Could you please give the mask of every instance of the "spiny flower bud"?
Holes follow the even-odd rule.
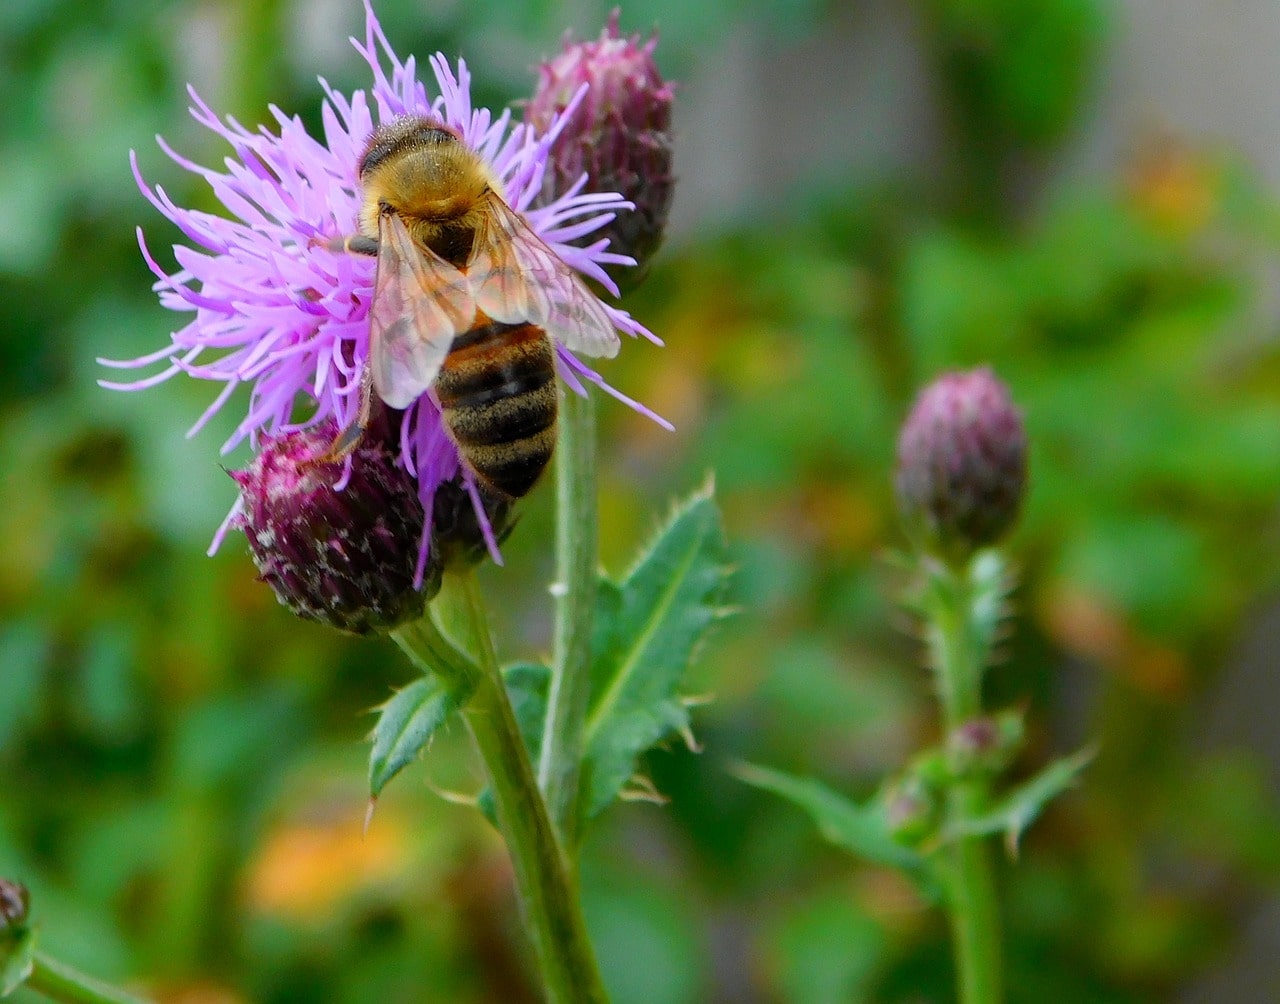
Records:
[[[1022,745],[1025,728],[1022,715],[1014,710],[994,716],[980,716],[961,723],[947,737],[947,747],[952,771],[958,776],[976,772],[993,772],[1001,770],[1011,762]]]
[[[29,909],[29,894],[24,885],[5,879],[0,879],[0,931],[17,929],[25,926]]]
[[[439,485],[434,497],[432,521],[432,549],[446,569],[472,565],[483,559],[488,552],[488,542],[471,495],[460,478]],[[494,542],[500,544],[512,530],[515,522],[512,500],[493,495],[478,487],[477,491],[489,523],[489,531]]]
[[[936,794],[924,779],[917,776],[907,775],[897,780],[884,796],[884,815],[886,828],[895,841],[908,846],[917,846],[935,831],[939,820],[940,805]]]
[[[337,427],[330,422],[309,430],[264,438],[260,451],[246,470],[231,474],[242,488],[242,514],[238,524],[245,532],[261,578],[272,587],[281,603],[300,616],[358,634],[394,627],[421,615],[426,603],[439,590],[441,565],[432,548],[420,588],[414,582],[424,518],[413,479],[381,444],[367,437],[351,454],[351,479],[340,492],[333,487],[343,475],[343,462],[316,464],[333,443]]]
[[[997,542],[1012,526],[1018,515],[1027,477],[1026,437],[1021,414],[1004,386],[987,367],[943,375],[922,391],[904,425],[899,438],[896,486],[900,509],[911,531],[920,536],[922,545],[950,560],[964,560],[976,549]]]
[[[637,268],[606,269],[615,281],[632,287],[638,282],[663,236],[674,187],[670,120],[674,89],[659,74],[653,55],[657,42],[656,35],[641,45],[639,36],[620,37],[616,9],[597,41],[572,42],[566,38],[562,52],[540,67],[538,86],[526,109],[526,121],[541,133],[561,114],[584,82],[590,87],[553,144],[543,184],[544,202],[563,195],[586,173],[585,193],[617,192],[634,204],[634,211],[620,211],[611,222],[579,240],[584,245],[609,237],[609,251],[634,257]]]

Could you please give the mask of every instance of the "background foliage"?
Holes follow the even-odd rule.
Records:
[[[693,715],[703,755],[675,747],[647,765],[668,806],[629,805],[603,816],[586,845],[587,911],[618,1003],[948,1001],[950,970],[943,924],[902,880],[826,848],[799,812],[729,776],[734,757],[775,765],[860,794],[935,730],[916,649],[890,599],[895,583],[881,553],[899,542],[888,488],[895,431],[916,387],[945,367],[992,362],[1027,412],[1034,486],[1014,550],[1023,563],[1019,626],[991,683],[999,699],[1033,706],[1025,772],[1092,736],[1101,746],[1085,782],[1030,831],[1017,866],[1002,870],[1013,1001],[1158,1002],[1229,956],[1249,915],[1280,878],[1280,814],[1267,768],[1247,749],[1204,742],[1205,708],[1252,618],[1275,594],[1280,373],[1265,272],[1280,239],[1275,197],[1234,158],[1164,141],[1142,147],[1125,171],[1027,196],[1016,182],[1028,165],[1052,164],[1079,119],[1115,14],[1103,0],[919,0],[916,9],[947,121],[940,180],[805,184],[783,192],[748,223],[686,238],[664,253],[631,307],[669,346],[624,353],[609,378],[677,423],[675,437],[606,404],[602,554],[615,576],[668,504],[715,471],[737,573],[730,601],[743,609],[700,660],[696,686],[717,699]],[[320,73],[341,88],[366,84],[344,39],[360,22],[356,6],[18,0],[0,6],[0,257],[0,872],[29,884],[47,949],[106,977],[142,979],[166,1001],[532,1001],[501,846],[480,817],[437,796],[478,787],[462,735],[446,735],[383,796],[372,831],[362,840],[368,710],[415,675],[389,643],[338,638],[279,609],[237,544],[205,559],[206,543],[235,496],[214,458],[219,429],[181,438],[211,394],[191,381],[132,397],[99,391],[94,356],[129,357],[161,344],[172,322],[155,304],[132,230],[142,220],[158,249],[173,240],[131,186],[127,149],[183,203],[210,197],[155,153],[154,132],[206,163],[224,153],[183,118],[185,80],[213,81],[212,103],[250,123],[265,120],[266,101],[315,117]],[[430,5],[384,0],[383,23],[401,51],[465,53],[486,100],[502,103],[529,92],[531,59],[554,48],[567,12],[554,3]],[[709,44],[754,20],[785,41],[820,33],[834,13],[822,4],[644,1],[624,10],[624,26],[662,25],[664,68],[677,79]],[[544,489],[528,505],[502,570],[487,570],[506,658],[547,649],[550,497]],[[579,28],[601,24],[605,11],[582,9]]]

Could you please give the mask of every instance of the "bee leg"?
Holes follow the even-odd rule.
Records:
[[[342,248],[349,253],[360,254],[373,257],[377,256],[379,249],[379,241],[375,238],[371,238],[361,234],[356,234],[344,239]]]
[[[362,373],[360,389],[360,405],[355,421],[340,433],[323,453],[304,462],[303,467],[322,466],[337,463],[346,459],[361,442],[370,424],[373,405],[372,371],[367,365]]]
[[[308,247],[322,247],[332,252],[342,252],[376,257],[378,253],[378,240],[361,234],[355,234],[348,236],[331,238],[327,240],[312,238],[309,242]]]

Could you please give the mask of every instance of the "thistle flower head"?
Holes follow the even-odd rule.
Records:
[[[615,279],[628,285],[640,275],[662,240],[673,191],[671,121],[673,88],[662,79],[653,57],[657,35],[641,45],[638,34],[624,39],[619,32],[617,9],[597,41],[565,41],[561,53],[540,66],[538,87],[526,110],[526,121],[544,133],[561,117],[566,118],[551,149],[549,169],[543,178],[543,197],[552,201],[586,180],[584,192],[618,192],[635,205],[633,212],[618,215],[598,233],[609,238],[611,250],[632,256],[641,268],[633,271],[610,269]],[[583,100],[575,101],[583,84],[589,87]]]
[[[946,374],[922,390],[899,435],[896,485],[899,507],[910,529],[926,548],[961,561],[976,549],[996,542],[1011,528],[1018,514],[1026,484],[1026,437],[1022,419],[1006,388],[988,368]]]
[[[233,523],[244,531],[262,579],[272,587],[281,603],[300,616],[358,634],[392,628],[421,615],[426,602],[439,590],[441,567],[435,548],[430,551],[422,589],[415,587],[415,563],[425,520],[414,481],[379,442],[369,437],[353,450],[345,476],[340,463],[316,464],[336,435],[336,424],[329,422],[308,430],[264,437],[250,467],[231,474],[242,489],[241,511]],[[340,477],[348,481],[341,491],[335,486]]]
[[[189,431],[193,436],[244,387],[247,411],[222,449],[225,454],[247,440],[255,449],[304,429],[349,429],[359,412],[361,376],[369,355],[369,317],[376,265],[372,258],[330,250],[327,242],[356,232],[360,206],[358,164],[374,126],[407,115],[432,116],[481,155],[507,202],[566,264],[616,294],[616,287],[603,268],[628,260],[607,250],[603,238],[579,243],[631,208],[624,195],[577,186],[551,201],[538,203],[550,149],[582,94],[540,129],[513,123],[509,110],[496,115],[471,105],[469,72],[461,59],[454,68],[439,53],[429,59],[431,89],[418,76],[414,58],[398,59],[366,1],[366,37],[352,42],[372,72],[372,88],[343,95],[321,80],[327,99],[321,108],[322,136],[310,136],[300,118],[271,107],[274,124],[254,130],[220,117],[191,90],[193,117],[232,146],[223,170],[200,166],[160,143],[167,156],[207,181],[226,213],[214,214],[177,205],[161,187],[146,184],[133,157],[135,177],[145,196],[186,238],[172,249],[177,268],[169,270],[152,255],[139,229],[139,242],[162,304],[188,318],[162,349],[135,360],[100,362],[121,369],[156,369],[152,374],[130,382],[101,382],[121,391],[148,388],[180,373],[222,385],[210,406]],[[433,393],[426,392],[402,411],[389,411],[393,461],[412,479],[421,510],[430,514],[438,486],[469,475],[443,428]],[[648,410],[610,388],[597,373],[558,346],[557,368],[571,391],[582,393],[590,382],[666,425]],[[657,340],[625,311],[603,305],[621,333]],[[417,547],[416,582],[425,581],[431,534],[425,519]],[[211,550],[216,550],[228,528],[248,515],[241,500],[216,535]],[[334,489],[357,484],[350,459]],[[496,559],[496,543],[490,533],[487,542]]]

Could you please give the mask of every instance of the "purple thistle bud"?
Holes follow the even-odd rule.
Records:
[[[235,523],[245,531],[256,566],[281,603],[300,616],[358,634],[395,627],[422,614],[425,604],[440,588],[441,564],[433,549],[429,550],[420,588],[414,583],[424,519],[415,482],[385,447],[369,436],[351,453],[348,478],[342,462],[315,464],[334,441],[337,425],[331,422],[308,430],[263,438],[260,450],[246,470],[231,473],[242,489],[241,514]]]
[[[886,828],[896,842],[909,846],[919,845],[936,829],[939,819],[939,803],[935,793],[923,778],[909,775],[898,780],[887,792],[884,801],[884,815]]]
[[[1003,384],[985,367],[968,372],[944,374],[921,392],[899,435],[896,485],[899,507],[912,533],[918,535],[923,546],[953,560],[964,560],[977,548],[996,543],[1012,526],[1018,515],[1027,479],[1026,436],[1021,415]]]
[[[1011,711],[995,716],[976,717],[960,724],[947,736],[947,748],[952,771],[958,776],[974,772],[995,772],[1008,765],[1021,747],[1024,737],[1024,723],[1021,713]]]
[[[20,928],[26,924],[29,908],[29,894],[25,886],[7,879],[0,879],[0,932]]]
[[[552,149],[543,184],[543,200],[549,202],[571,192],[617,192],[634,205],[634,211],[621,213],[589,238],[609,237],[611,251],[634,259],[637,269],[607,269],[616,281],[634,287],[661,242],[673,193],[671,118],[673,87],[662,79],[652,55],[657,45],[656,35],[641,45],[638,34],[625,39],[620,35],[616,8],[598,40],[575,42],[566,39],[561,53],[541,66],[536,92],[526,109],[526,121],[542,134],[570,107],[582,84],[590,85],[585,97],[570,113]]]

